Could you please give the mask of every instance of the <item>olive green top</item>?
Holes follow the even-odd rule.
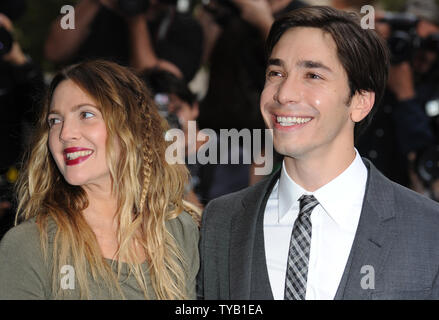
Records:
[[[35,220],[31,219],[11,229],[4,237],[0,243],[0,299],[54,299],[50,269],[51,261],[44,260],[40,242],[39,231]],[[188,213],[184,212],[176,218],[168,221],[166,225],[180,247],[188,265],[186,270],[187,278],[188,299],[196,299],[195,286],[195,280],[199,267],[198,241],[199,237],[198,227]],[[74,268],[68,265],[60,267],[60,285],[66,299],[80,299],[79,285],[74,280]],[[126,299],[144,299],[144,295],[133,275],[129,275],[127,265],[122,263],[121,277],[119,281],[120,287]],[[93,281],[89,273],[89,299],[114,299],[114,295],[100,283]],[[150,283],[147,262],[141,264],[147,281],[149,298],[154,299],[156,298]],[[52,240],[57,229],[55,224],[52,220],[52,225],[48,225],[48,238]],[[116,273],[117,268],[116,264],[112,264],[113,269]],[[106,259],[110,265],[113,260]]]

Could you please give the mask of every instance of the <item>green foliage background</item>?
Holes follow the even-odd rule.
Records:
[[[53,65],[44,59],[44,43],[50,26],[60,13],[60,10],[63,5],[74,5],[79,1],[57,0],[27,0],[27,11],[15,24],[14,36],[19,42],[22,47],[24,52],[30,55],[35,62],[39,63],[44,70],[49,70],[53,69]]]

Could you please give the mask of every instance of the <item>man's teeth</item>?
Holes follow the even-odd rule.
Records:
[[[310,118],[292,117],[284,117],[278,116],[277,118],[277,122],[282,126],[289,126],[297,124],[303,124],[308,122],[312,119]]]
[[[78,158],[81,157],[89,155],[93,152],[89,150],[87,151],[80,151],[71,153],[67,153],[66,156],[68,160],[73,160]]]

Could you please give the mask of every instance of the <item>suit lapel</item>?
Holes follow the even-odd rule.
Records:
[[[242,200],[242,213],[236,215],[232,221],[231,232],[229,265],[230,263],[230,299],[235,300],[245,300],[250,299],[251,291],[251,285],[253,261],[254,257],[255,239],[256,232],[263,232],[263,230],[257,230],[257,224],[259,215],[264,213],[266,204],[271,191],[279,177],[280,171],[278,171],[269,178],[254,187]],[[265,262],[265,254],[263,259]],[[270,290],[269,282],[268,289]]]
[[[344,273],[336,294],[335,299],[369,299],[373,291],[380,282],[380,277],[381,271],[395,238],[396,233],[395,228],[395,220],[393,186],[390,183],[368,160],[364,159],[363,160],[368,168],[368,180],[359,223],[352,247]]]

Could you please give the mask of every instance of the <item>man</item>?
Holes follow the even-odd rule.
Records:
[[[207,299],[416,299],[439,298],[439,233],[439,206],[434,202],[387,179],[367,160],[360,157],[354,146],[354,133],[359,134],[369,122],[382,95],[387,80],[388,56],[385,46],[373,30],[361,29],[358,17],[327,7],[309,7],[293,11],[275,22],[267,39],[268,63],[265,86],[261,96],[261,111],[268,128],[272,129],[275,149],[284,156],[282,168],[267,179],[242,191],[213,200],[206,208],[203,216],[200,245],[201,263],[198,286],[199,297]]]

